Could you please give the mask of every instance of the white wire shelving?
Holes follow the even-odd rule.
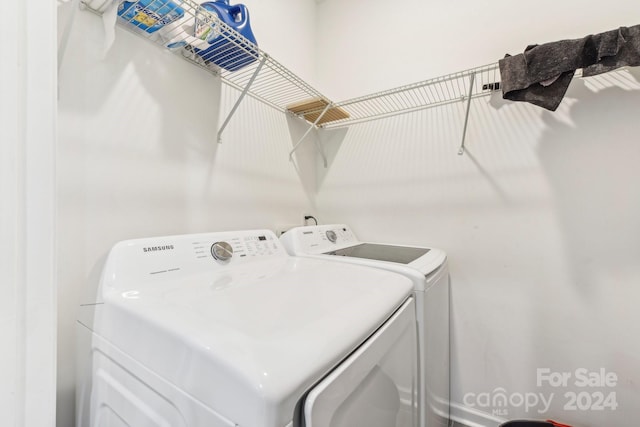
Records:
[[[231,111],[220,127],[217,140],[221,142],[222,133],[244,96],[250,96],[272,107],[284,112],[289,105],[313,98],[326,98],[315,89],[238,32],[218,18],[216,14],[202,8],[199,3],[192,0],[175,0],[184,16],[152,33],[145,31],[139,23],[140,18],[118,16],[117,21],[119,26],[136,34],[163,48],[171,50],[185,60],[221,78],[224,83],[239,90],[241,94]],[[215,52],[205,52],[207,45],[203,45],[194,35],[196,24],[206,22],[217,34],[216,44],[221,47]],[[99,15],[109,12],[109,7],[117,7],[123,3],[117,0],[80,0],[81,7]],[[151,0],[147,6],[148,10],[155,2],[160,7],[166,4],[167,0]]]
[[[173,0],[183,13],[182,17],[151,33],[140,27],[140,17],[126,19],[120,16],[116,19],[120,26],[164,48],[172,51],[184,59],[220,78],[222,82],[240,91],[239,97],[218,130],[218,142],[222,142],[222,134],[245,96],[250,96],[278,110],[307,120],[309,128],[291,150],[290,157],[313,129],[327,129],[341,127],[457,102],[466,102],[467,111],[459,154],[464,153],[464,142],[471,99],[491,94],[499,82],[499,71],[497,63],[447,75],[340,102],[333,102],[217,17],[217,15],[206,10],[193,0]],[[215,32],[220,49],[212,53],[206,53],[201,41],[194,36],[203,22]],[[122,4],[121,0],[79,0],[82,7],[101,15]],[[157,2],[159,7],[167,4],[169,0],[149,0],[147,5]],[[322,148],[314,137],[318,150],[327,164]],[[127,2],[128,7],[139,4],[135,2]]]
[[[466,112],[463,126],[462,139],[458,154],[463,154],[470,109],[470,101],[475,98],[484,97],[499,89],[500,85],[500,75],[498,63],[487,65],[446,75],[364,96],[335,103],[334,107],[345,112],[348,117],[324,123],[319,127],[326,128],[337,128],[379,119],[459,102],[466,102]]]
[[[350,118],[333,121],[320,126],[327,128],[333,128],[415,111],[484,96],[489,95],[494,88],[495,83],[500,81],[498,63],[484,66],[426,80],[364,96],[335,103],[335,107],[348,111]]]

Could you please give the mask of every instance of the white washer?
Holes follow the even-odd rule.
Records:
[[[352,265],[290,257],[272,231],[261,230],[173,236],[120,242],[110,251],[99,285],[81,305],[78,326],[77,427],[199,427],[416,427],[419,422],[415,304],[410,281],[401,275]]]
[[[446,253],[441,250],[434,248],[364,242],[360,242],[348,225],[340,224],[297,227],[289,230],[280,237],[289,254],[301,257],[339,261],[346,263],[363,265],[400,273],[411,279],[414,285],[418,324],[420,384],[420,427],[436,427],[447,426],[449,421],[450,360],[449,347],[449,310],[450,292],[449,273]]]

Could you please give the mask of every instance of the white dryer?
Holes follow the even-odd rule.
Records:
[[[415,305],[411,282],[402,275],[352,265],[290,257],[272,231],[260,230],[174,236],[124,241],[114,246],[106,261],[100,283],[89,298],[81,304],[78,325],[77,427],[200,427],[416,427],[418,423],[417,355]]]
[[[449,321],[450,289],[449,273],[446,253],[435,248],[365,242],[360,241],[349,226],[342,224],[297,227],[289,230],[279,237],[289,254],[301,257],[328,260],[373,267],[402,274],[411,279],[414,285],[418,325],[420,384],[420,427],[443,427],[449,424],[450,361],[449,344],[450,340]]]

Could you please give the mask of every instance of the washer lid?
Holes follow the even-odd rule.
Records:
[[[353,231],[346,224],[331,224],[327,225],[297,227],[289,230],[280,237],[280,241],[290,255],[318,257],[353,263],[391,270],[413,277],[418,289],[425,290],[424,279],[435,273],[446,263],[447,257],[445,252],[436,248],[384,243],[364,242],[358,240]],[[327,237],[328,232],[336,238],[331,240]]]
[[[362,243],[348,247],[324,253],[330,255],[346,256],[360,258],[382,261],[393,262],[403,264],[409,264],[429,252],[431,248],[401,246],[371,243]]]
[[[291,420],[297,399],[383,324],[411,293],[413,286],[408,279],[395,273],[342,263],[320,260],[291,258],[286,256],[218,271],[203,272],[176,279],[164,274],[142,283],[108,290],[94,320],[94,330],[153,371],[238,425],[257,427],[283,426]]]

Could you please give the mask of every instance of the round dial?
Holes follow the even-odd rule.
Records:
[[[211,253],[213,257],[217,260],[222,261],[226,261],[230,259],[233,255],[233,250],[232,246],[228,243],[223,241],[224,242],[218,242],[214,243],[211,247]]]
[[[335,243],[337,240],[337,236],[335,232],[331,230],[327,230],[329,231],[326,231],[326,235],[329,241],[333,243]]]

